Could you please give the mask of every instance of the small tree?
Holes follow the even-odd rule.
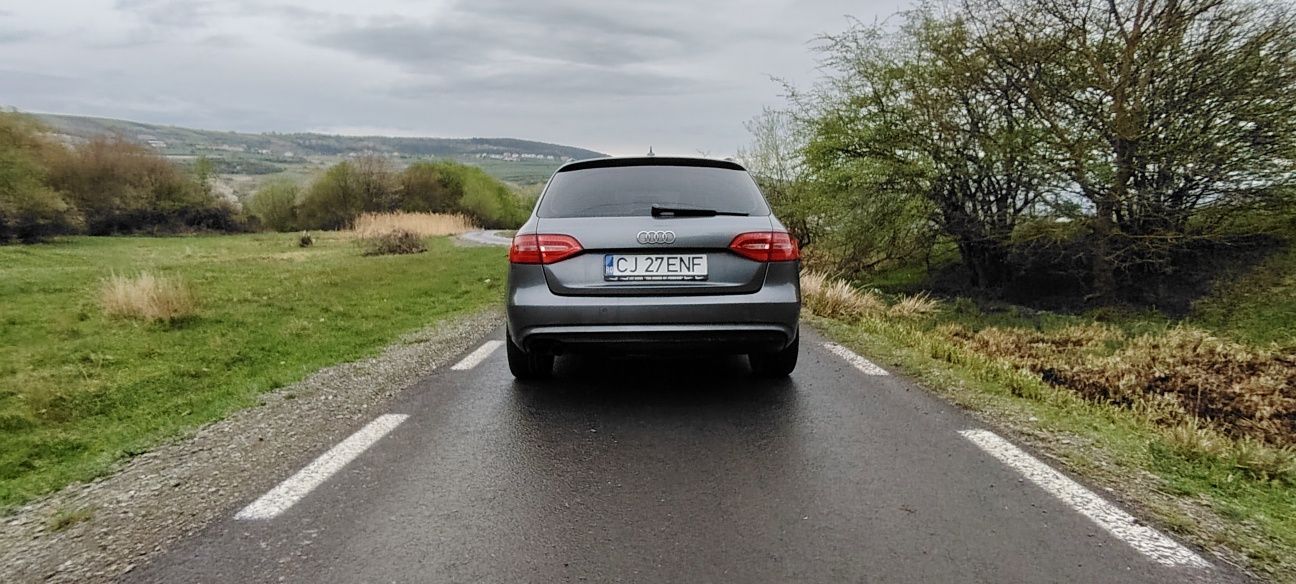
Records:
[[[1034,147],[1042,130],[1025,100],[1011,91],[1016,79],[998,67],[972,41],[962,17],[938,17],[924,10],[907,13],[903,24],[895,34],[880,26],[856,25],[843,34],[822,37],[821,52],[830,77],[811,97],[818,107],[812,113],[813,134],[806,148],[806,159],[816,179],[852,196],[848,212],[864,212],[850,231],[861,230],[882,249],[905,250],[927,241],[928,220],[956,243],[975,285],[997,286],[1011,279],[1008,244],[1019,220],[1032,214],[1049,185],[1040,154]]]
[[[354,166],[349,162],[341,162],[329,168],[312,183],[301,200],[299,208],[300,227],[311,229],[340,229],[345,227],[365,209]]]
[[[802,247],[812,245],[823,232],[814,221],[816,196],[812,192],[804,159],[805,131],[792,111],[765,108],[760,115],[744,124],[753,139],[748,148],[740,149],[738,157],[755,178],[765,196],[778,213],[780,219],[798,239]]]
[[[442,213],[454,211],[457,203],[458,194],[453,191],[447,183],[446,165],[442,163],[418,162],[409,166],[400,173],[399,180],[401,187],[401,208],[406,211]]]
[[[296,183],[288,180],[276,180],[267,183],[259,188],[248,202],[248,208],[251,213],[260,219],[263,225],[275,231],[284,232],[293,231],[299,228],[299,222],[297,214],[297,207],[300,194],[300,188]]]
[[[67,202],[61,194],[48,187],[42,160],[59,147],[39,138],[39,125],[24,116],[14,113],[0,113],[0,244],[15,238],[24,242],[33,242],[55,235],[73,232],[80,227],[81,218],[75,208]]]

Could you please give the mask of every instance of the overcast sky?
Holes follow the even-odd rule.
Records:
[[[312,131],[352,134],[519,137],[584,147],[616,154],[641,154],[651,144],[659,153],[728,155],[748,140],[742,123],[779,98],[781,87],[769,80],[772,75],[804,84],[813,80],[815,59],[808,44],[818,33],[841,31],[849,14],[869,22],[909,6],[902,0],[637,0],[281,0],[0,0],[0,104],[31,111],[93,115],[211,129],[247,131]]]

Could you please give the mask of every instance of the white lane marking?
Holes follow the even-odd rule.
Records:
[[[379,417],[323,454],[289,478],[241,510],[234,518],[242,520],[270,519],[284,512],[392,430],[401,424],[409,416],[402,414],[386,414]]]
[[[962,430],[960,434],[983,450],[1023,475],[1032,482],[1071,507],[1138,551],[1163,565],[1192,567],[1202,569],[1209,568],[1210,564],[1192,551],[1152,528],[1141,524],[1132,516],[1104,500],[1099,496],[995,434],[984,430]]]
[[[452,370],[460,371],[471,369],[483,361],[502,345],[504,341],[496,340],[491,340],[486,342],[476,350],[451,367]]]
[[[879,376],[885,376],[890,374],[887,371],[839,344],[829,342],[824,344],[825,348],[844,359],[857,369],[866,375]]]

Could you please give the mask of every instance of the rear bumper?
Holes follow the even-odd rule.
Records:
[[[680,296],[558,296],[549,289],[539,265],[511,265],[507,304],[508,330],[514,341],[525,350],[558,353],[712,352],[717,353],[741,353],[780,350],[796,339],[800,307],[799,288],[795,264],[784,264],[773,270],[759,291],[743,294]]]
[[[791,337],[783,327],[772,325],[731,325],[633,325],[532,327],[520,343],[525,350],[554,354],[622,354],[655,353],[685,354],[698,353],[741,353],[777,351],[787,346]]]

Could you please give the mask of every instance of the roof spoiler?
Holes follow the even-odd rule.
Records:
[[[614,157],[590,159],[571,162],[559,168],[557,172],[564,172],[597,168],[631,167],[636,166],[673,166],[717,168],[742,171],[746,170],[743,166],[730,160],[722,160],[705,158],[648,156],[641,157]]]

